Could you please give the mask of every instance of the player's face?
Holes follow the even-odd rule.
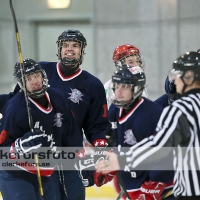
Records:
[[[195,76],[193,71],[189,70],[184,73],[185,74],[177,73],[175,75],[175,79],[174,84],[176,85],[176,89],[177,93],[182,94],[182,92],[184,85],[186,85],[190,86],[192,83],[193,85],[194,77]],[[186,90],[184,91],[187,91],[187,87]],[[183,78],[180,78],[181,77]]]
[[[124,59],[122,64],[126,64],[132,67],[135,66],[140,66],[140,64],[139,57],[135,55],[131,55],[129,56]]]
[[[75,41],[66,41],[62,43],[61,56],[62,58],[66,57],[70,59],[71,58],[79,59],[81,55],[81,48],[80,43],[79,43]]]
[[[38,90],[42,88],[42,83],[43,81],[42,76],[40,72],[35,72],[37,73],[34,73],[28,76],[26,76],[26,89],[30,92],[32,92]]]
[[[115,89],[115,93],[116,99],[120,102],[128,102],[132,99],[133,95],[133,92],[131,90],[131,86],[126,84],[117,84],[115,83],[114,85]]]

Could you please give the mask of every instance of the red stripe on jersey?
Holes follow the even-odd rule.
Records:
[[[7,137],[8,133],[6,130],[3,130],[0,134],[0,144],[4,143]]]

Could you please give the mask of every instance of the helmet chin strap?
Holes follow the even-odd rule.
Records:
[[[79,67],[80,63],[81,60],[80,59],[76,59],[74,58],[70,59],[66,57],[62,58],[61,59],[61,63],[65,65],[66,67],[70,69],[74,68],[74,66],[78,64]]]
[[[138,86],[135,86],[134,89],[134,93],[132,98],[129,104],[125,107],[123,108],[128,109],[129,109],[133,102],[141,96],[144,89],[145,88],[140,88],[138,92]]]

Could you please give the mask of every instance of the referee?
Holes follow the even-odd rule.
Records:
[[[173,189],[174,195],[179,200],[200,200],[200,54],[192,51],[191,52],[187,52],[176,59],[173,63],[171,73],[171,77],[173,77],[177,92],[180,96],[180,98],[164,109],[157,126],[157,134],[143,140],[132,147],[124,155],[119,157],[119,162],[116,154],[107,152],[109,162],[105,166],[105,161],[102,161],[96,164],[96,169],[105,174],[111,171],[120,169],[120,165],[124,170],[124,160],[126,165],[126,166],[134,168],[143,162],[147,162],[149,159],[152,161],[166,155],[172,149],[174,157],[173,161],[175,173],[174,178],[174,187]],[[159,151],[159,155],[157,155]]]

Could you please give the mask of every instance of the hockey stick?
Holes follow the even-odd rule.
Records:
[[[164,192],[164,195],[163,193],[161,198],[164,199],[168,197],[173,194],[173,189],[171,189],[166,192]]]
[[[131,199],[128,193],[125,188],[124,184],[121,178],[121,174],[120,176],[119,171],[116,175],[117,179],[120,189],[120,193],[117,198],[116,200],[120,200],[124,193],[125,197],[126,195],[126,200],[131,200]]]
[[[29,126],[32,132],[33,132],[33,123],[32,116],[30,112],[31,111],[28,98],[26,86],[25,82],[24,67],[22,54],[20,40],[17,24],[16,18],[14,10],[12,3],[12,0],[10,0],[10,7],[13,18],[15,28],[16,38],[17,43],[18,51],[20,62],[21,73],[23,86],[24,95],[26,103],[27,110],[29,123]],[[43,190],[41,177],[40,172],[39,165],[38,156],[39,155],[35,154],[35,162],[37,170],[37,174],[39,186],[40,196],[41,194],[41,199],[43,199],[43,194],[44,196]]]

